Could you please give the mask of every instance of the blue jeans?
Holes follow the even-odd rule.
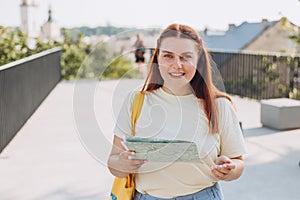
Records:
[[[189,195],[176,197],[174,198],[167,198],[169,199],[164,198],[160,198],[154,197],[150,195],[146,194],[142,194],[137,191],[136,191],[135,195],[134,200],[222,200],[224,199],[222,194],[221,189],[218,183],[216,183],[216,184],[210,187],[204,189],[200,191]]]

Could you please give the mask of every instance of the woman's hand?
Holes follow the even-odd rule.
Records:
[[[118,168],[117,170],[128,173],[136,173],[141,166],[147,161],[145,160],[137,160],[131,159],[134,157],[135,153],[136,152],[128,151],[124,151],[119,154],[120,155],[116,155],[118,158]]]
[[[223,180],[228,181],[236,179],[240,177],[242,173],[244,167],[244,163],[242,157],[230,158],[229,158],[226,156],[219,156],[216,161],[216,165],[212,167],[212,172],[215,177],[220,180]]]
[[[122,144],[122,139],[116,136],[114,136],[114,140],[112,150],[108,160],[108,167],[111,172],[114,176],[121,177],[125,177],[129,174],[132,173],[136,173],[141,166],[142,165],[147,161],[145,160],[136,160],[132,159],[134,156],[135,152],[130,151],[126,149],[125,148]]]

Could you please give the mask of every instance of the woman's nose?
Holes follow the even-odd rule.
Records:
[[[179,56],[175,56],[173,61],[172,66],[180,69],[182,68],[182,62]]]

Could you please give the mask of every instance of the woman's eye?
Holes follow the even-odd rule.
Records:
[[[166,54],[162,57],[167,58],[172,58],[174,57],[170,54]]]
[[[189,55],[184,55],[183,58],[186,59],[191,59],[193,57]]]

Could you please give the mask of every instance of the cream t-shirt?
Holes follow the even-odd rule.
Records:
[[[141,167],[136,175],[136,189],[142,193],[146,193],[159,198],[171,198],[184,195],[191,194],[213,185],[217,180],[211,172],[211,167],[215,165],[215,161],[219,155],[224,155],[232,158],[245,154],[246,149],[244,140],[235,111],[231,103],[225,98],[217,98],[217,102],[219,113],[219,134],[213,134],[209,133],[208,121],[203,108],[203,101],[199,100],[192,94],[184,96],[177,96],[166,93],[161,87],[154,92],[146,94],[140,116],[136,125],[136,136],[150,138],[182,140],[192,141],[196,143],[203,163],[179,162],[168,163],[148,162]],[[135,92],[133,91],[127,96],[118,116],[114,132],[120,138],[131,134],[131,111]]]

